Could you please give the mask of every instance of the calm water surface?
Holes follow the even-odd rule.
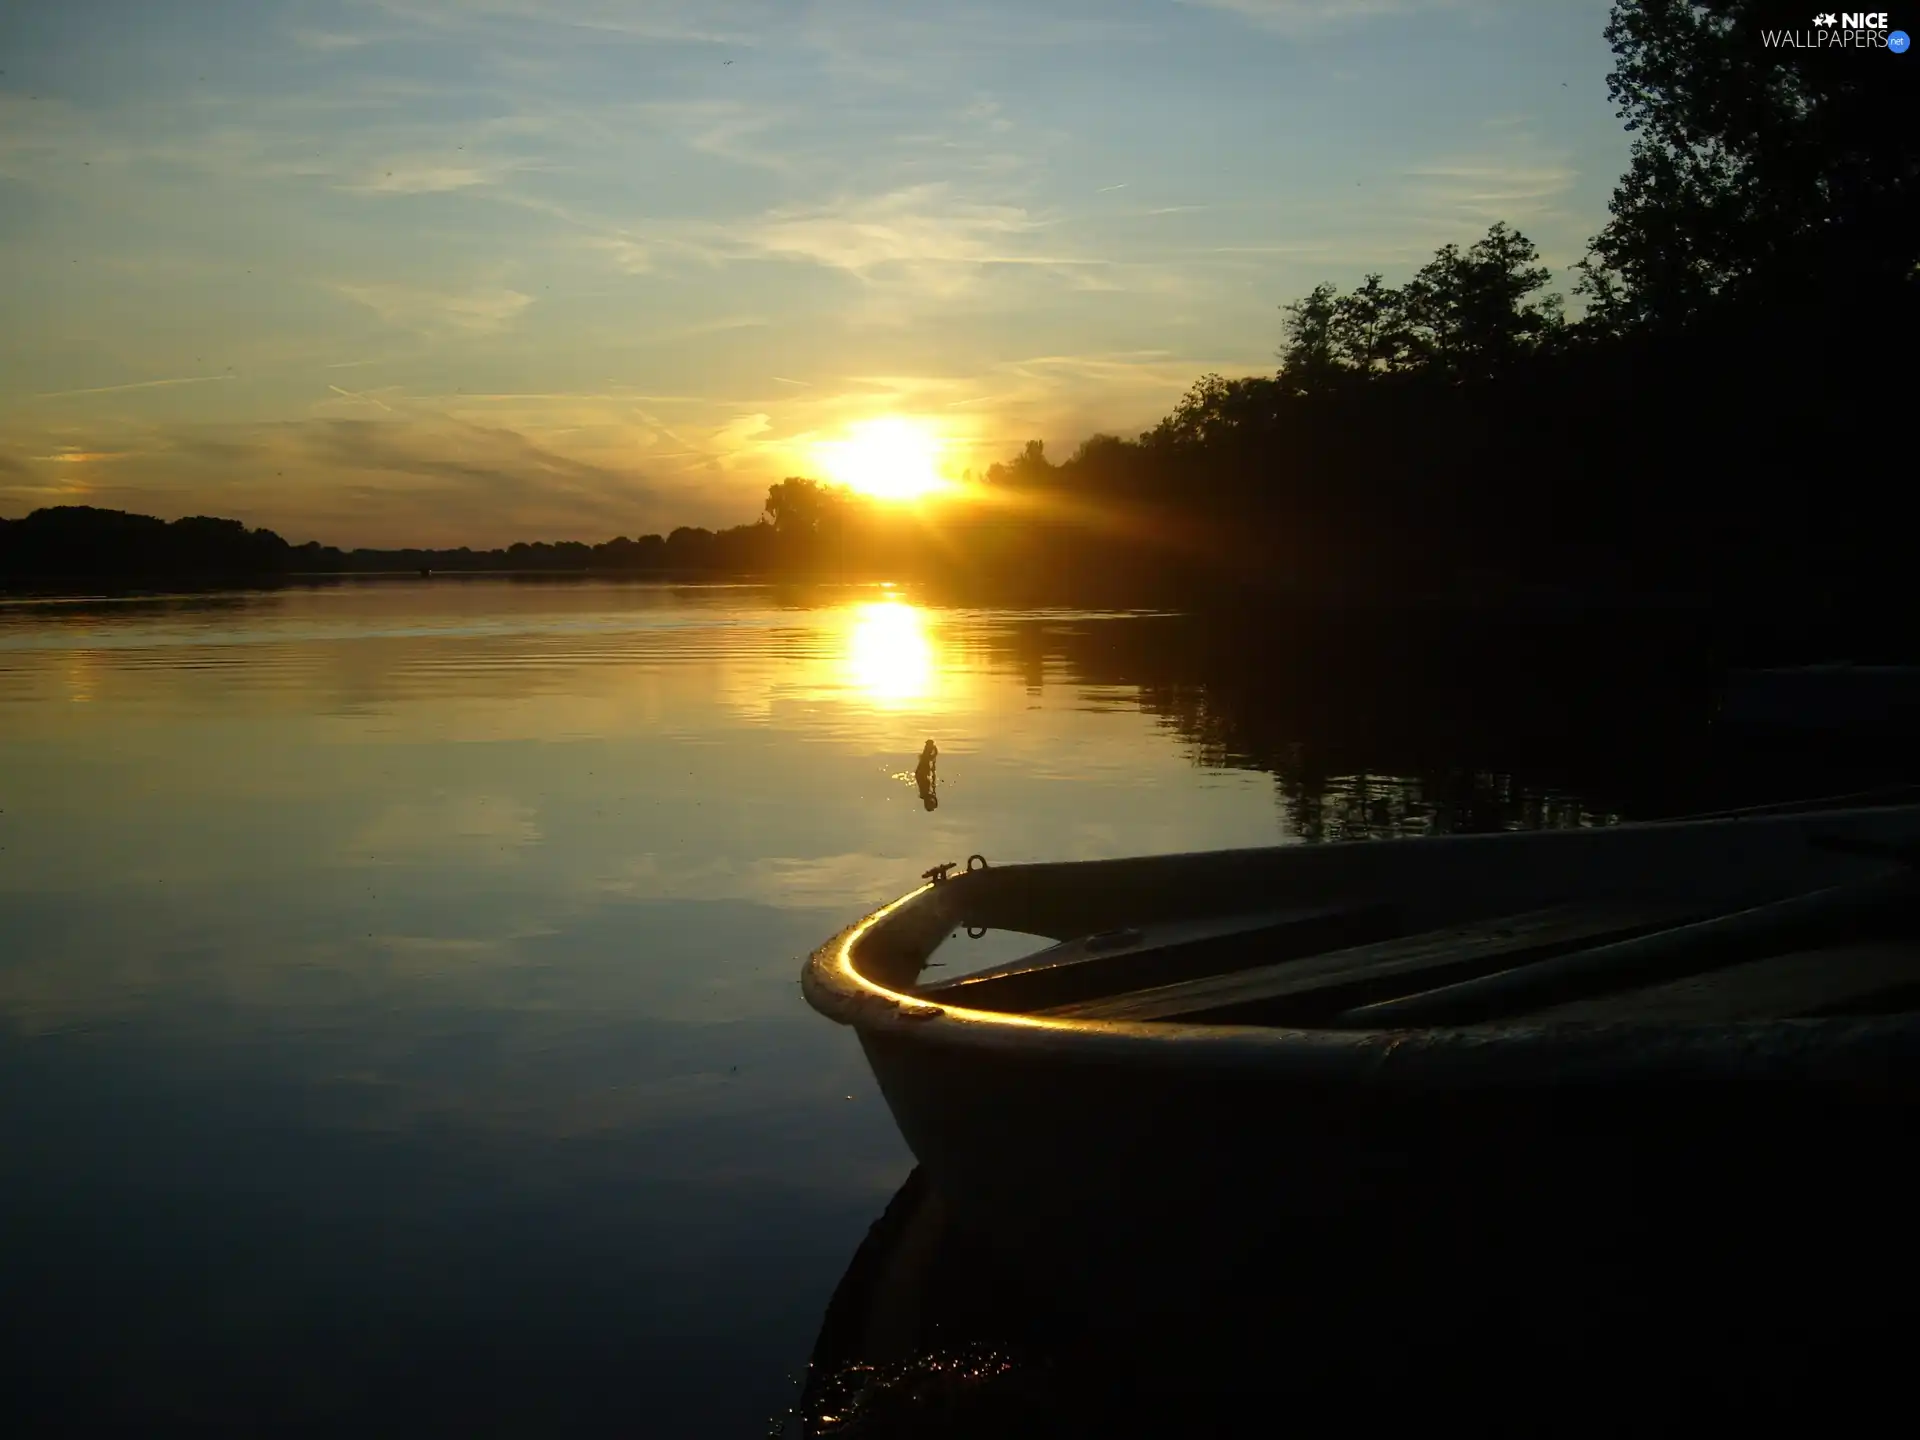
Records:
[[[586,1422],[660,1435],[759,1434],[787,1401],[828,1295],[862,1233],[911,1165],[849,1035],[806,1010],[795,985],[802,953],[937,861],[1050,859],[1274,843],[1291,825],[1270,774],[1195,760],[1195,746],[1127,686],[1085,680],[1033,638],[1140,623],[1111,617],[926,609],[884,592],[433,582],[158,601],[0,605],[0,1260],[12,1396],[41,1421],[156,1420],[319,1429],[555,1429]],[[926,738],[940,746],[938,808],[926,809],[909,773]]]
[[[1672,625],[1421,629],[1417,616],[1380,626],[940,607],[885,588],[812,590],[490,580],[379,581],[208,598],[0,602],[0,1347],[9,1409],[46,1428],[208,1431],[760,1435],[789,1402],[833,1284],[910,1164],[849,1033],[813,1016],[796,989],[802,954],[937,863],[981,852],[1000,862],[1642,818],[1915,779],[1913,761],[1830,744],[1757,750],[1718,736],[1700,645]],[[926,739],[939,745],[937,804],[929,809],[910,772]]]

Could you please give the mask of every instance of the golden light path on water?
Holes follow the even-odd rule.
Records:
[[[896,598],[858,605],[852,609],[845,654],[847,673],[852,685],[870,704],[895,710],[933,697],[939,682],[934,645],[928,632],[924,612]]]

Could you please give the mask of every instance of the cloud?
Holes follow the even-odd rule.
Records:
[[[843,273],[861,282],[869,291],[861,308],[842,308],[841,318],[848,323],[900,322],[971,293],[993,267],[1021,267],[1066,273],[1106,263],[1036,243],[1055,223],[1014,204],[964,198],[950,182],[929,182],[868,196],[847,197],[824,205],[782,207],[733,224],[683,228],[672,243],[702,256],[709,264],[772,260],[808,264]]]
[[[1404,172],[1408,185],[1406,200],[1412,207],[1454,224],[1464,223],[1483,228],[1501,219],[1517,225],[1564,217],[1563,203],[1571,191],[1578,174],[1566,158],[1545,156],[1516,159],[1493,157],[1467,157],[1416,166]]]
[[[1109,263],[1048,240],[1063,222],[1008,200],[972,197],[951,181],[930,181],[867,194],[844,195],[828,201],[784,205],[732,220],[678,219],[611,225],[569,215],[563,218],[587,232],[564,243],[609,257],[615,267],[630,275],[660,275],[695,266],[716,271],[738,264],[774,262],[810,266],[860,282],[860,293],[832,295],[835,322],[848,326],[904,322],[972,293],[991,270],[1012,268],[1057,275],[1064,283],[1078,285],[1073,276]],[[683,334],[769,322],[765,315],[745,320],[725,319],[710,326],[674,327]]]
[[[145,389],[171,387],[219,381],[229,381],[237,378],[233,373],[155,379],[42,393],[34,397],[41,400],[112,393]]]
[[[1003,134],[1015,129],[1015,123],[1004,114],[999,101],[986,97],[973,103],[961,111],[961,119],[984,124],[991,132]]]
[[[769,0],[654,0],[641,5],[625,0],[372,0],[387,16],[438,32],[479,31],[495,33],[503,26],[562,35],[569,31],[597,32],[631,39],[716,45],[751,46],[780,12]]]
[[[1041,228],[1021,208],[957,201],[945,183],[930,183],[814,209],[792,209],[770,213],[743,235],[746,242],[768,255],[797,258],[863,275],[888,265],[978,265],[1004,259],[1020,259],[1007,242]]]
[[[62,450],[51,454],[32,457],[43,462],[63,464],[85,464],[124,458],[134,452],[124,451],[95,451],[75,448]]]
[[[219,187],[314,181],[348,193],[375,196],[504,189],[515,176],[547,167],[546,147],[573,138],[575,116],[549,107],[464,118],[446,113],[447,100],[470,90],[401,79],[358,63],[320,86],[292,85],[279,92],[241,97],[204,95],[191,107],[136,91],[117,104],[77,106],[47,95],[34,100],[0,88],[0,175],[81,196],[98,193],[97,186],[117,180],[116,200],[122,208],[142,202],[164,208],[185,182]]]
[[[361,401],[370,404],[384,412],[393,413],[393,407],[377,396],[369,392],[348,390],[336,384],[328,383],[327,390],[344,398]]]
[[[369,43],[369,37],[361,35],[338,32],[326,32],[307,29],[297,29],[292,32],[295,43],[304,48],[324,52],[334,52],[362,47]]]
[[[1178,4],[1231,13],[1258,27],[1281,34],[1299,35],[1372,19],[1417,12],[1484,8],[1485,0],[1175,0]]]
[[[714,436],[714,441],[726,451],[745,449],[752,445],[771,428],[771,417],[762,411],[751,414],[738,416],[719,429]]]
[[[762,136],[790,131],[797,117],[765,108],[751,108],[737,101],[700,100],[649,104],[640,107],[641,117],[675,132],[692,150],[741,165],[787,174],[794,169],[794,161],[785,153],[755,142]]]
[[[430,338],[450,338],[492,333],[507,329],[533,300],[533,296],[501,286],[484,286],[462,291],[435,290],[394,283],[337,283],[332,288],[338,293],[374,311],[384,323]]]
[[[655,268],[653,254],[647,247],[621,235],[589,236],[582,242],[590,249],[605,253],[617,269],[628,275],[651,274]]]
[[[101,437],[118,453],[111,466],[59,465],[59,480],[45,484],[19,462],[0,466],[0,514],[49,503],[48,494],[83,495],[89,503],[172,517],[192,513],[222,514],[271,527],[296,542],[315,537],[339,545],[492,545],[535,538],[599,540],[685,522],[690,508],[686,497],[667,490],[635,467],[570,456],[507,426],[480,424],[433,412],[401,410],[371,418],[324,416],[304,420],[218,425],[145,425]]]
[[[429,161],[395,161],[377,173],[369,172],[362,182],[341,187],[371,194],[407,194],[438,193],[494,184],[502,178],[502,171],[469,164],[448,164]]]
[[[442,418],[437,421],[408,419],[390,421],[326,419],[300,423],[295,432],[297,444],[345,487],[363,489],[367,480],[416,480],[415,494],[435,493],[447,500],[478,505],[488,517],[551,508],[582,515],[621,512],[644,483],[638,477],[560,454],[513,430]]]

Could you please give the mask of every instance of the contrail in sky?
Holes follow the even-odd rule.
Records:
[[[166,387],[214,381],[231,380],[239,377],[229,373],[222,374],[169,378],[43,393],[34,397],[44,399],[152,388]]]
[[[393,414],[393,408],[377,397],[366,393],[349,391],[337,385],[329,384],[328,388],[343,397],[368,401]]]

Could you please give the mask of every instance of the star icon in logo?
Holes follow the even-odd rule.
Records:
[[[1814,16],[1813,25],[1818,28],[1832,28],[1838,23],[1835,13],[1828,12]]]

